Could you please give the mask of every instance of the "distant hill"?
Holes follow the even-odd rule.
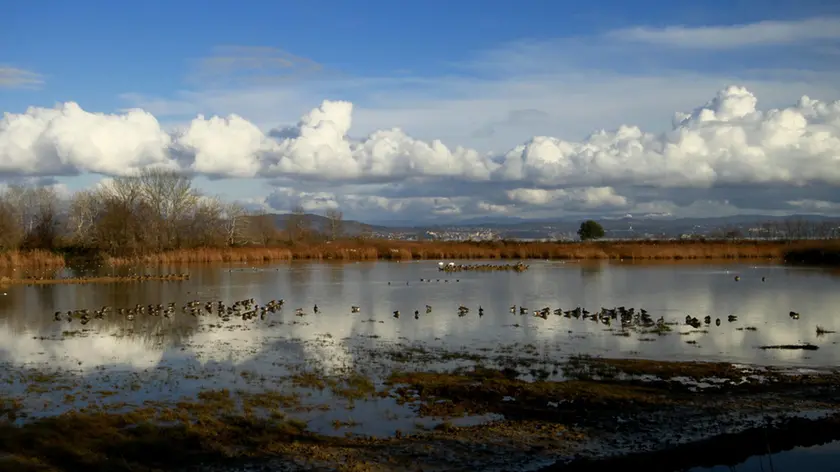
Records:
[[[623,217],[592,217],[604,227],[607,238],[625,238],[649,236],[676,237],[685,234],[708,235],[727,230],[736,230],[746,234],[748,230],[765,223],[776,223],[780,227],[784,226],[784,221],[797,220],[813,225],[831,222],[840,227],[840,218],[821,215],[800,215],[782,216],[760,215],[743,215],[701,218],[675,218],[659,215],[648,215],[637,217],[628,215]],[[372,232],[380,234],[398,234],[403,237],[412,236],[422,238],[429,232],[441,233],[452,232],[476,232],[480,230],[489,230],[503,238],[518,239],[535,239],[556,238],[562,235],[574,235],[585,217],[567,217],[554,219],[534,220],[511,217],[489,217],[437,224],[413,224],[407,221],[397,221],[375,225],[352,220],[343,220],[344,235],[351,236]],[[324,216],[306,213],[306,218],[313,229],[320,232],[327,232],[329,220]],[[278,229],[285,229],[289,214],[272,214]]]
[[[374,232],[388,232],[393,231],[393,228],[388,228],[381,226],[367,224],[352,220],[342,220],[342,231],[345,236],[357,236],[365,233]],[[315,214],[305,214],[304,217],[312,229],[317,232],[326,233],[329,227],[329,219],[323,216]],[[271,214],[278,229],[282,230],[286,228],[290,214]]]

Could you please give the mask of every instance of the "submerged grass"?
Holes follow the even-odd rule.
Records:
[[[471,242],[370,240],[366,241],[348,240],[325,243],[297,244],[273,247],[211,248],[182,249],[122,258],[101,256],[104,261],[113,265],[137,264],[206,263],[252,263],[299,260],[367,261],[380,260],[469,259],[514,260],[537,259],[572,260],[656,260],[671,261],[694,260],[757,259],[782,260],[812,264],[840,264],[840,241],[758,241],[754,240],[674,241],[536,242],[502,241]],[[23,252],[0,253],[0,267],[54,267],[63,265],[66,261],[61,254],[43,251]]]
[[[0,397],[0,469],[30,471],[151,471],[231,462],[277,460],[320,465],[330,470],[417,470],[421,448],[427,461],[433,440],[448,441],[433,454],[443,463],[453,460],[454,449],[471,444],[477,447],[459,451],[465,460],[476,461],[463,470],[481,470],[479,455],[502,438],[523,454],[533,454],[533,448],[561,448],[583,437],[566,426],[575,423],[580,432],[615,426],[616,415],[626,418],[664,412],[695,411],[715,401],[739,405],[760,404],[761,409],[768,407],[767,384],[751,389],[732,383],[720,389],[727,394],[713,397],[677,387],[665,381],[677,377],[741,380],[746,370],[726,363],[668,362],[574,356],[566,362],[563,370],[568,380],[525,380],[520,369],[483,367],[479,359],[474,366],[450,371],[391,371],[382,379],[349,369],[325,374],[323,369],[311,368],[274,380],[285,388],[259,392],[208,390],[174,403],[148,402],[134,407],[121,403],[106,405],[95,400],[89,407],[48,418],[18,420],[26,415],[21,400]],[[419,417],[438,417],[440,424],[376,439],[364,437],[328,437],[308,431],[306,423],[292,418],[293,414],[315,407],[303,402],[307,389],[324,390],[350,402],[388,397],[413,408]],[[800,406],[807,395],[819,395],[819,386],[838,385],[837,376],[792,376],[779,372],[775,379],[787,389],[780,399]],[[503,419],[472,427],[458,427],[451,422],[458,416],[499,414]],[[331,418],[331,425],[337,430],[358,425],[352,418]],[[42,380],[45,386],[62,378],[27,372],[27,380]],[[650,375],[661,381],[640,381],[621,376]],[[96,391],[99,397],[111,396],[113,391]],[[388,461],[396,456],[404,467]],[[765,377],[774,377],[774,371],[764,371]],[[501,456],[511,454],[507,450],[498,449]],[[343,407],[332,401],[332,408]]]
[[[5,461],[12,470],[76,471],[101,470],[151,471],[189,465],[199,462],[217,462],[245,456],[250,458],[288,453],[296,442],[317,440],[316,436],[305,431],[306,425],[300,421],[229,414],[226,410],[212,411],[208,407],[195,404],[180,404],[168,409],[140,409],[126,413],[90,412],[75,412],[29,422],[22,426],[0,425],[0,455],[6,455]]]

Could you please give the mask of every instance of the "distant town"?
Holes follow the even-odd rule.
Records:
[[[694,219],[636,219],[630,218],[597,221],[605,228],[604,240],[673,239],[710,239],[714,238],[763,239],[823,239],[840,237],[840,218],[806,215],[789,217],[737,217]],[[371,237],[383,239],[417,241],[427,240],[450,241],[482,241],[503,240],[544,241],[574,241],[579,239],[577,233],[580,221],[562,221],[553,223],[537,222],[522,222],[507,224],[466,225],[402,228],[375,227],[368,233]]]

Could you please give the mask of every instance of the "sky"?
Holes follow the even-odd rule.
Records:
[[[840,3],[820,1],[704,1],[681,5],[663,1],[442,1],[196,2],[124,2],[35,0],[4,6],[0,26],[0,185],[19,182],[52,185],[68,196],[108,178],[155,166],[192,173],[201,192],[271,212],[285,212],[299,204],[313,213],[339,207],[347,218],[374,223],[455,221],[480,217],[539,218],[650,214],[695,217],[741,214],[840,214]]]

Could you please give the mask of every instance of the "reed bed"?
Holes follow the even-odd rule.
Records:
[[[134,257],[105,257],[105,262],[111,265],[144,264],[156,265],[161,264],[186,263],[251,263],[284,261],[293,260],[293,255],[291,250],[284,248],[248,247],[246,248],[205,248],[183,249],[151,254],[147,254]]]
[[[33,251],[14,251],[0,252],[0,268],[56,268],[64,266],[65,262],[64,257],[60,254],[48,251],[38,250]]]
[[[113,265],[139,264],[210,263],[256,263],[298,260],[367,261],[382,260],[524,260],[531,259],[564,260],[686,261],[747,259],[784,260],[813,264],[819,263],[840,265],[840,241],[760,241],[746,240],[724,241],[643,241],[575,242],[526,242],[504,241],[482,242],[424,242],[379,240],[363,241],[349,240],[329,243],[299,244],[276,247],[210,248],[183,249],[131,257],[116,257],[102,256],[104,262]],[[60,267],[66,262],[60,254],[42,251],[0,253],[0,267]]]

